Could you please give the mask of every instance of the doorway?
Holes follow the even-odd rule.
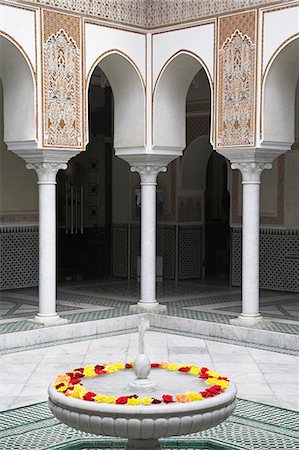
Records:
[[[111,210],[112,188],[112,146],[113,138],[112,133],[113,127],[112,106],[113,98],[111,88],[104,74],[97,68],[91,80],[89,91],[89,143],[85,151],[71,160],[66,171],[59,171],[57,178],[57,203],[58,207],[57,216],[57,276],[58,282],[75,282],[89,280],[97,280],[105,276],[111,275]]]
[[[230,237],[229,214],[229,193],[227,189],[227,164],[226,159],[215,151],[212,151],[207,167],[206,184],[205,209],[205,273],[206,277],[225,279],[229,280],[230,268]]]

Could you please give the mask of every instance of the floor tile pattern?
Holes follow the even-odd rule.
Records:
[[[236,411],[229,420],[213,429],[183,437],[161,439],[162,449],[170,448],[191,450],[200,448],[208,450],[225,449],[235,450],[240,449],[246,450],[255,449],[265,450],[296,449],[299,444],[298,433],[294,432],[294,428],[298,422],[298,414],[278,408],[261,405],[254,402],[243,400],[238,400]],[[79,449],[83,450],[89,448],[99,449],[124,448],[124,441],[120,439],[114,439],[102,437],[96,437],[92,435],[74,430],[60,423],[52,415],[46,403],[45,402],[5,412],[1,416],[0,450],[14,450]]]
[[[166,303],[169,315],[226,324],[230,323],[230,319],[237,316],[241,309],[241,293],[239,288],[232,288],[227,285],[218,283],[209,283],[198,280],[190,282],[181,282],[177,283],[166,281],[157,284],[157,295],[161,303]],[[138,298],[139,284],[133,281],[129,282],[122,280],[104,280],[103,282],[85,283],[61,286],[58,290],[57,299],[57,308],[60,315],[69,319],[70,323],[76,323],[122,316],[129,314],[129,303],[135,303]],[[42,326],[27,321],[27,317],[32,317],[38,312],[37,288],[27,288],[15,290],[2,291],[1,295],[3,307],[0,311],[0,333],[8,333],[39,328]],[[299,334],[299,315],[298,306],[299,294],[263,290],[261,294],[261,311],[264,316],[272,319],[267,323],[262,323],[259,328],[282,333]]]

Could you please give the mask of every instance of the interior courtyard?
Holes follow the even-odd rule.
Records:
[[[160,438],[160,449],[210,450],[291,449],[298,447],[299,369],[298,350],[299,304],[299,1],[246,0],[217,1],[189,0],[184,1],[100,0],[65,2],[61,0],[0,0],[0,343],[1,358],[0,393],[0,450],[90,449],[130,448],[123,437],[98,435],[67,426],[54,416],[48,406],[48,388],[58,375],[82,367],[109,362],[125,364],[135,359],[141,344],[137,329],[144,318],[149,324],[144,346],[150,362],[206,367],[227,376],[237,387],[236,409],[225,422],[203,431]]]

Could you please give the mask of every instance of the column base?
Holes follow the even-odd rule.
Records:
[[[161,447],[158,439],[132,439],[128,439],[128,441],[125,448],[127,450],[161,450]]]
[[[270,322],[270,320],[265,318],[259,314],[255,315],[249,315],[241,313],[237,318],[231,319],[230,318],[230,323],[234,325],[242,326],[253,327],[264,324],[265,323]]]
[[[60,317],[58,314],[52,315],[43,315],[38,314],[32,319],[28,319],[28,321],[39,324],[46,326],[44,327],[50,326],[48,327],[52,326],[63,325],[68,323],[68,320]]]
[[[166,305],[162,305],[157,302],[143,302],[139,301],[138,303],[134,305],[130,305],[130,312],[138,314],[139,313],[146,313],[165,314],[167,311],[167,307]]]

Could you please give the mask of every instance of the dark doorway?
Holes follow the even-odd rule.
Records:
[[[96,69],[91,81],[89,92],[89,143],[86,150],[71,160],[66,171],[59,171],[57,179],[57,198],[58,212],[57,248],[58,282],[65,282],[97,279],[111,274],[111,230],[112,164],[112,91],[103,73]]]
[[[205,220],[205,269],[206,277],[215,277],[225,279],[229,279],[230,267],[230,238],[229,215],[229,194],[227,190],[227,166],[226,159],[215,151],[213,151],[209,159],[207,167],[206,185]]]

